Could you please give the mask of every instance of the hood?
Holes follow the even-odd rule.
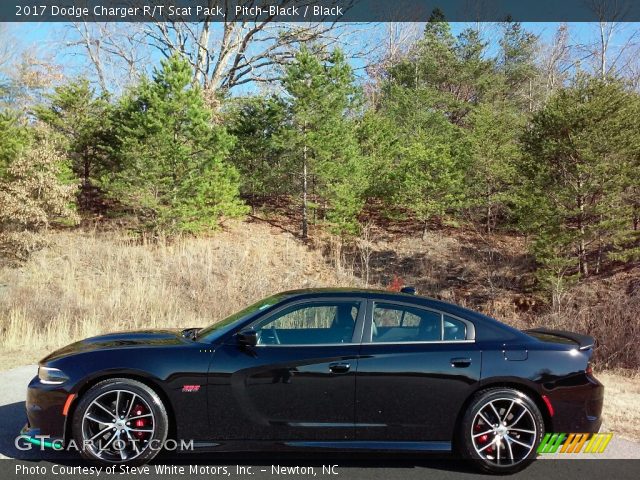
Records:
[[[46,362],[66,356],[90,351],[105,350],[140,347],[165,347],[181,345],[192,342],[184,336],[181,329],[165,329],[163,330],[144,330],[128,332],[123,332],[107,334],[88,338],[68,345],[53,352],[43,359],[42,362]]]

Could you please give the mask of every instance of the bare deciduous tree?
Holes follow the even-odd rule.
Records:
[[[10,61],[13,56],[13,50],[11,47],[12,41],[8,28],[5,24],[0,24],[0,72],[2,72]]]
[[[105,92],[119,91],[136,80],[149,67],[151,55],[146,43],[146,36],[138,24],[132,24],[75,22],[69,26],[63,37],[62,43],[68,55],[85,57],[87,62],[101,89]]]
[[[190,62],[194,70],[194,82],[202,86],[210,99],[221,90],[229,90],[248,83],[268,83],[280,77],[280,67],[291,60],[300,44],[311,43],[322,45],[329,51],[334,46],[348,47],[357,44],[361,52],[370,51],[363,42],[349,42],[347,36],[357,36],[359,31],[354,24],[331,22],[284,23],[275,21],[275,16],[249,18],[237,15],[232,7],[236,5],[251,7],[258,4],[259,0],[244,0],[234,3],[226,2],[224,21],[209,17],[199,22],[173,17],[158,22],[120,25],[116,24],[74,23],[74,36],[65,42],[76,54],[81,53],[89,59],[99,83],[104,90],[110,91],[114,88],[110,83],[113,78],[132,80],[147,70],[154,51],[165,57],[179,52]],[[282,7],[296,5],[300,10],[313,1],[279,0],[278,5]],[[359,56],[360,52],[354,51],[351,56]]]
[[[13,43],[7,27],[5,24],[0,24],[0,101],[4,102],[7,93],[9,88],[9,79],[10,65],[13,59],[13,50],[11,46]]]
[[[571,48],[569,44],[569,29],[567,25],[563,23],[557,29],[551,44],[546,48],[540,50],[544,52],[542,60],[542,70],[545,93],[547,98],[555,91],[560,88],[569,75],[569,70],[575,65],[572,61]]]
[[[591,0],[589,5],[592,10],[599,20],[596,25],[597,32],[595,41],[580,46],[581,50],[586,53],[585,58],[590,60],[594,74],[603,79],[610,77],[627,75],[630,66],[640,50],[640,31],[632,24],[625,23],[629,5],[627,1],[623,0],[611,2],[600,0]]]
[[[188,58],[194,68],[195,76],[194,80],[208,90],[230,89],[251,82],[268,82],[278,75],[279,67],[291,60],[297,46],[303,43],[316,42],[329,48],[344,43],[348,25],[332,22],[290,23],[275,22],[273,16],[248,18],[244,15],[236,15],[231,5],[227,2],[224,21],[218,23],[210,17],[199,23],[174,20],[147,25],[145,31],[152,45],[159,49],[166,56],[179,51]],[[293,0],[279,0],[277,5],[281,7],[295,5],[300,9],[312,4],[311,0],[294,2]],[[245,0],[239,5],[250,8],[258,4],[258,0]]]
[[[422,24],[405,22],[387,22],[384,26],[379,44],[378,55],[374,59],[366,68],[369,80],[365,86],[365,92],[371,104],[374,105],[378,102],[378,95],[382,85],[386,79],[388,69],[402,58],[406,56],[412,47],[420,37],[423,28]]]

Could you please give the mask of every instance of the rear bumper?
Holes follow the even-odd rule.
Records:
[[[604,386],[595,378],[584,374],[572,379],[568,378],[565,384],[558,384],[551,390],[545,392],[553,406],[554,414],[551,418],[552,430],[559,433],[597,433],[602,425],[602,411],[604,399]]]

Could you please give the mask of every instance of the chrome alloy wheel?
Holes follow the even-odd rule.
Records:
[[[497,466],[503,466],[516,465],[529,456],[536,444],[538,433],[533,414],[524,402],[519,399],[509,398],[497,398],[489,401],[479,409],[473,420],[471,428],[471,436],[473,445],[477,454],[486,461]]]
[[[154,415],[147,401],[138,394],[127,390],[113,390],[96,397],[85,410],[82,421],[83,448],[89,449],[93,455],[101,460],[116,462],[124,462],[137,458],[149,445],[149,441],[153,436],[156,426]]]

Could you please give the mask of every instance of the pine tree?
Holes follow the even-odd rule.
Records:
[[[418,42],[406,58],[400,61],[389,70],[390,81],[387,88],[392,87],[411,90],[428,102],[427,106],[443,113],[454,125],[465,126],[467,116],[474,106],[484,101],[489,101],[503,83],[496,71],[496,61],[486,56],[487,45],[480,37],[477,31],[470,29],[463,30],[458,36],[454,38],[449,24],[442,19],[441,14],[435,13],[426,25],[423,38]]]
[[[278,146],[275,139],[285,125],[287,112],[286,107],[282,99],[276,96],[262,97],[256,96],[235,100],[227,107],[226,120],[230,132],[237,140],[230,155],[230,161],[238,170],[241,175],[241,190],[243,194],[251,199],[254,206],[257,199],[261,197],[278,195],[290,193],[293,189],[288,163],[283,157],[282,147]]]
[[[214,124],[212,113],[205,105],[199,88],[191,85],[192,72],[187,61],[176,55],[162,62],[162,68],[155,72],[152,80],[145,80],[122,100],[115,113],[113,121],[117,125],[115,154],[117,161],[113,174],[107,175],[104,180],[113,198],[137,213],[149,227],[170,232],[187,232],[194,233],[215,228],[222,217],[241,215],[247,210],[239,199],[239,178],[236,170],[225,161],[234,139],[221,127]]]
[[[473,213],[472,218],[483,220],[487,233],[495,228],[499,220],[508,221],[511,217],[511,211],[515,201],[514,194],[517,166],[521,156],[519,137],[525,125],[526,119],[517,109],[505,102],[479,105],[470,115],[470,126],[467,135],[470,157],[470,163],[467,171],[465,187],[469,210]]]
[[[375,179],[371,181],[382,201],[393,210],[408,212],[423,224],[423,236],[431,219],[456,210],[460,206],[463,194],[463,180],[468,158],[460,125],[465,123],[467,116],[484,91],[480,84],[475,85],[473,71],[490,71],[480,57],[483,46],[476,42],[477,38],[467,32],[463,40],[454,38],[447,23],[435,16],[426,26],[424,37],[409,58],[392,68],[390,80],[384,89],[376,122],[384,128],[388,138],[378,139],[379,132],[374,132],[378,168]],[[468,70],[460,69],[464,59],[473,59]]]
[[[76,176],[82,180],[81,206],[86,209],[91,208],[94,200],[95,194],[94,190],[109,158],[107,154],[110,129],[109,122],[109,105],[106,98],[96,96],[87,79],[82,79],[77,81],[57,87],[53,94],[49,96],[49,105],[36,105],[35,113],[39,120],[43,122],[60,135],[64,143],[66,154],[71,160],[73,170]]]
[[[318,196],[327,201],[326,217],[336,232],[342,234],[353,233],[358,229],[357,216],[363,205],[363,193],[366,189],[366,178],[355,135],[355,125],[346,115],[353,109],[356,92],[354,85],[353,73],[340,50],[333,51],[326,62],[321,61],[319,56],[304,46],[297,55],[294,62],[287,67],[283,85],[287,93],[288,123],[287,128],[283,129],[278,138],[293,171],[298,173],[302,216],[301,229],[302,237],[306,239],[308,232],[311,181],[315,184]]]
[[[538,68],[536,64],[536,55],[538,47],[538,40],[535,35],[525,30],[519,22],[507,21],[504,25],[503,35],[499,42],[501,51],[499,62],[500,70],[505,78],[507,97],[519,107],[521,111],[532,112],[536,106],[536,99],[539,95],[538,88]]]
[[[580,76],[573,86],[557,93],[542,110],[534,115],[530,128],[524,136],[525,157],[518,170],[525,183],[520,200],[523,227],[536,234],[533,250],[542,266],[563,264],[567,273],[576,272],[583,276],[599,271],[608,254],[628,245],[630,225],[623,194],[628,183],[628,167],[637,154],[639,132],[634,127],[634,98],[619,84]]]

